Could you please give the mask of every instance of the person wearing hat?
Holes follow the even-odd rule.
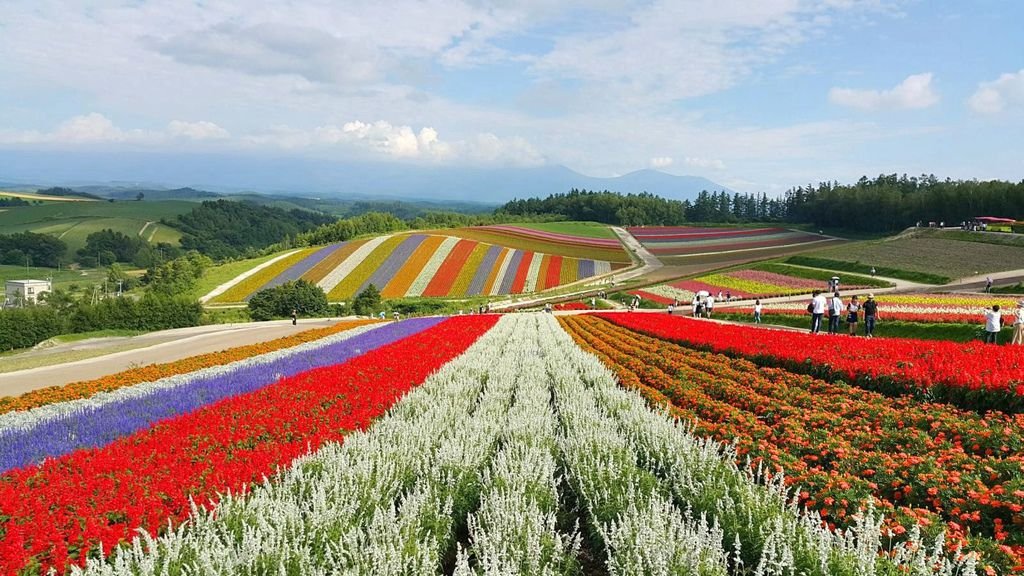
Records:
[[[1014,329],[1011,344],[1016,345],[1024,345],[1024,300],[1016,302],[1018,307],[1015,316]]]
[[[873,337],[873,332],[877,316],[877,303],[874,299],[873,293],[869,293],[867,299],[864,303],[862,308],[864,313],[864,324],[865,336],[870,338]]]

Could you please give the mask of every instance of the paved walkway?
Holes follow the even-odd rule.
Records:
[[[966,291],[980,291],[984,290],[988,276],[992,279],[995,286],[1001,286],[1012,285],[1020,282],[1024,282],[1024,269],[989,273],[962,278],[940,287],[945,290]]]
[[[322,328],[334,324],[338,320],[310,319],[300,321],[293,327],[290,320],[237,324],[215,325],[156,332],[129,338],[104,338],[56,347],[64,350],[86,346],[110,346],[113,342],[142,341],[152,341],[153,345],[62,364],[0,374],[0,396],[16,395],[39,388],[98,378],[133,368],[150,364],[170,362],[188,357],[271,340],[314,328]],[[48,354],[57,348],[50,348]]]

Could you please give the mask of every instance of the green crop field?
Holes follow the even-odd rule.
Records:
[[[570,235],[593,238],[603,238],[616,239],[617,237],[608,225],[592,222],[584,222],[570,221],[568,222],[532,223],[514,225],[524,228],[553,233]]]
[[[84,246],[86,237],[93,232],[108,228],[133,236],[138,236],[140,232],[147,241],[177,243],[181,236],[180,232],[158,222],[163,218],[171,219],[194,208],[196,203],[181,201],[140,202],[127,201],[123,202],[68,202],[20,207],[10,207],[0,214],[0,229],[7,233],[27,231],[54,235],[66,242],[71,253]]]
[[[194,289],[189,294],[190,297],[200,298],[208,293],[218,286],[232,279],[250,269],[279,255],[275,253],[265,256],[226,263],[206,270]]]
[[[78,270],[71,270],[63,269],[59,271],[53,268],[17,266],[13,265],[0,265],[0,283],[9,280],[35,279],[44,280],[51,278],[55,288],[65,289],[74,284],[82,286],[91,285],[102,282],[106,275],[105,271],[92,269]]]
[[[889,240],[853,243],[837,248],[813,251],[803,255],[840,261],[857,262],[864,266],[874,266],[947,277],[952,279],[993,272],[1024,268],[1024,247],[1009,246],[971,241],[954,240],[936,237],[903,237]]]

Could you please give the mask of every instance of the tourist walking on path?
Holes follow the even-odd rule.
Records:
[[[855,295],[852,298],[846,309],[847,313],[847,317],[846,320],[849,327],[849,336],[856,336],[856,328],[858,321],[858,317],[860,308],[859,297]]]
[[[821,324],[827,305],[825,296],[819,291],[815,290],[812,295],[812,299],[808,307],[809,310],[812,316],[811,333],[816,334],[820,332]]]
[[[761,318],[763,309],[763,306],[760,300],[756,298],[754,306],[754,322],[758,324],[762,323],[761,322]]]
[[[706,299],[705,305],[706,317],[711,319],[715,300],[712,295],[708,295]]]
[[[986,276],[986,281],[985,292],[987,293],[991,293],[992,289],[993,282],[990,276]]]
[[[1024,345],[1024,300],[1022,300],[1017,302],[1017,312],[1015,317],[1014,328],[1011,344],[1016,345]]]
[[[865,325],[865,336],[870,338],[873,337],[873,332],[877,317],[877,303],[874,299],[874,294],[869,294],[867,299],[863,305]]]
[[[291,316],[292,324],[295,325],[297,324],[297,310],[293,309]]]
[[[985,343],[998,344],[998,334],[1001,329],[1001,320],[1000,305],[993,305],[991,309],[985,312],[985,318],[986,322],[985,327]]]
[[[837,290],[829,300],[828,305],[829,320],[828,333],[831,334],[838,334],[840,325],[842,310],[843,312],[843,303],[840,297],[840,294]]]

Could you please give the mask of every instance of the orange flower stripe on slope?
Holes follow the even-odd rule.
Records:
[[[236,284],[213,300],[217,302],[242,302],[279,274],[302,260],[320,248],[306,248],[298,251],[278,261]]]
[[[546,285],[548,271],[553,257],[550,255],[545,254],[542,259],[541,262],[537,277],[535,291],[541,291],[551,286]]]
[[[407,261],[393,278],[381,291],[381,295],[386,298],[399,298],[404,297],[421,271],[444,240],[444,236],[430,235],[419,245]]]
[[[339,322],[329,327],[313,329],[262,343],[244,346],[187,358],[167,363],[151,365],[132,369],[93,380],[76,382],[61,386],[53,386],[36,390],[17,396],[0,397],[0,414],[15,411],[26,410],[54,403],[91,397],[98,393],[220,365],[295,346],[360,326],[377,322],[373,320],[353,320]]]
[[[387,238],[334,287],[328,296],[332,300],[347,300],[355,296],[357,291],[360,287],[400,244],[409,237],[405,233]]]
[[[478,269],[482,264],[487,253],[491,245],[482,243],[478,243],[470,254],[455,280],[447,295],[449,297],[464,297]]]
[[[499,273],[503,262],[509,255],[512,250],[504,246],[499,253],[492,268],[489,272],[487,279],[481,291],[481,295],[490,295],[496,282],[500,282]]]
[[[473,240],[462,239],[457,243],[423,292],[423,296],[430,297],[442,297],[447,296],[467,259],[479,243]]]
[[[318,283],[326,277],[329,272],[338,266],[360,246],[361,246],[368,240],[360,240],[348,242],[334,251],[304,274],[302,278],[314,284]]]

